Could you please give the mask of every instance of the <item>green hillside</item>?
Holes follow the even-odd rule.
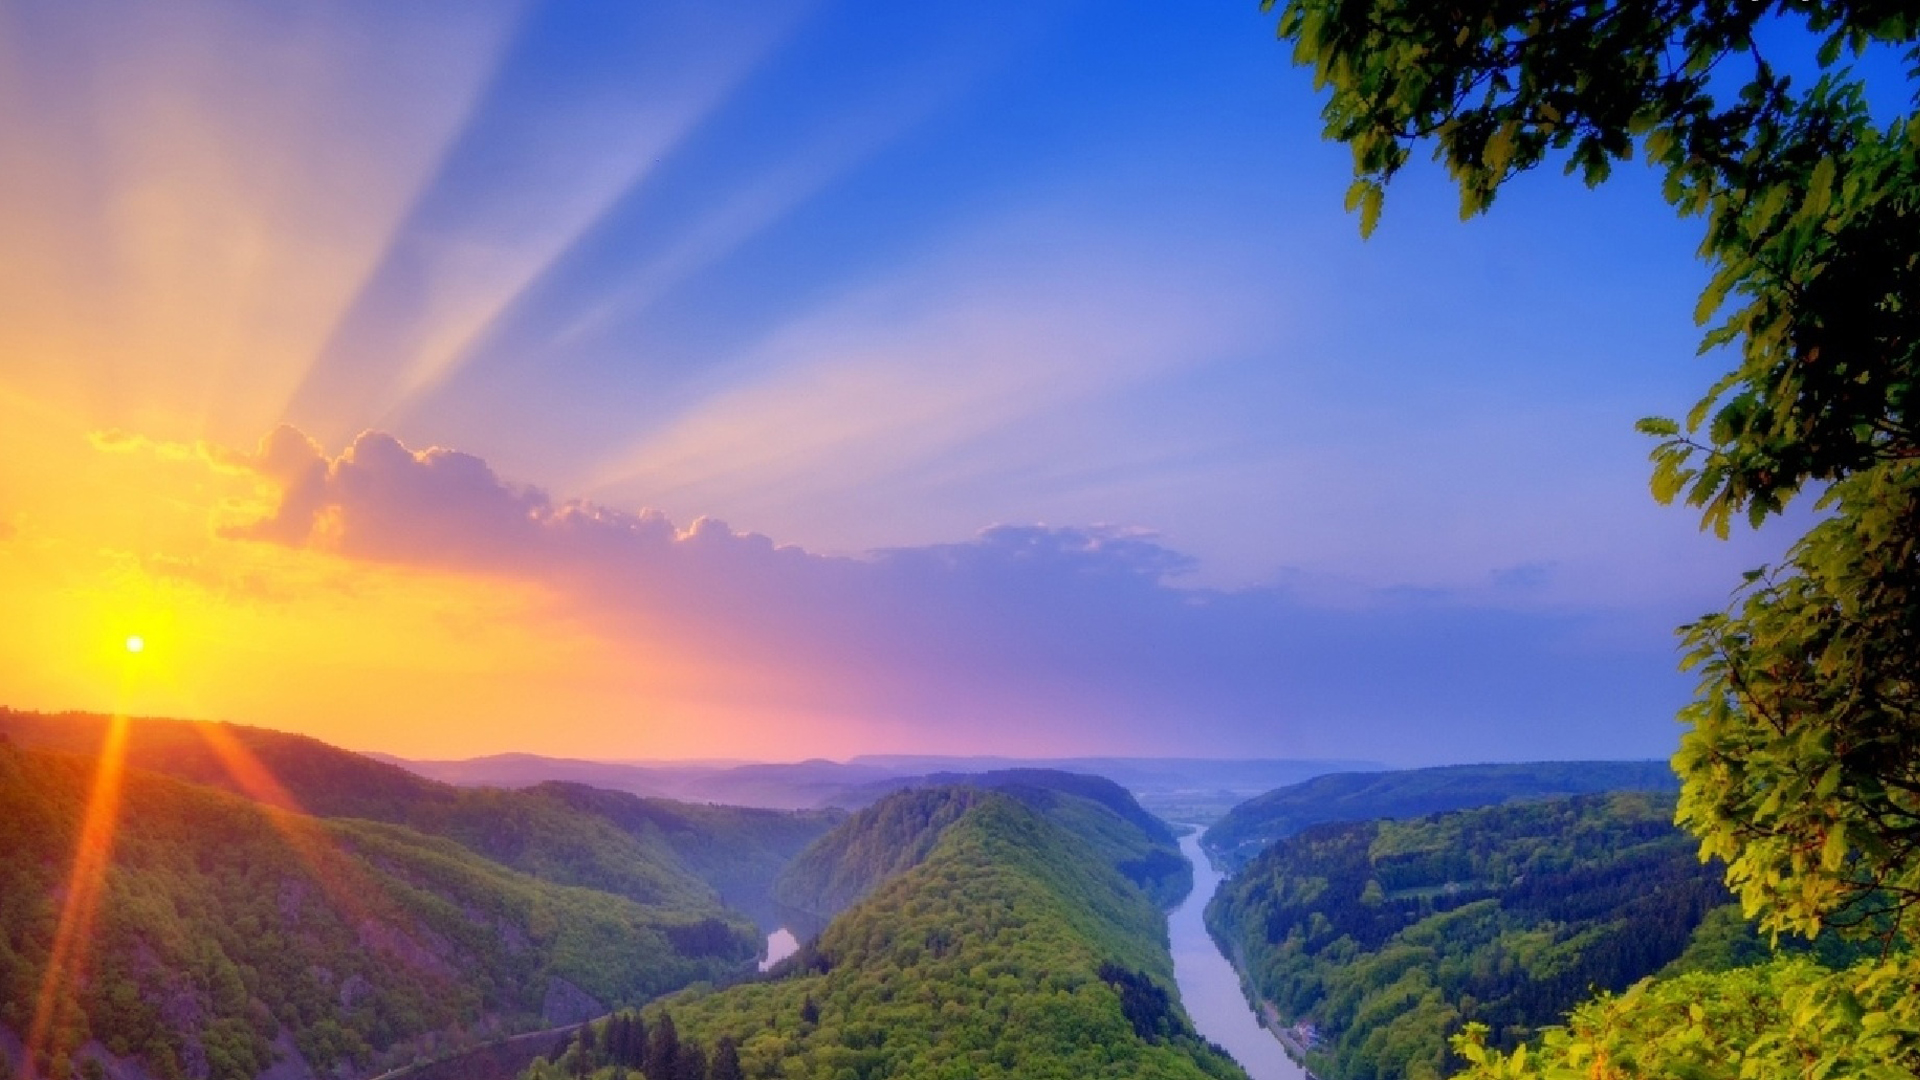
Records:
[[[1599,989],[1621,989],[1681,958],[1707,914],[1729,902],[1717,867],[1700,864],[1695,841],[1672,825],[1673,797],[1645,792],[1541,800],[1448,813],[1408,822],[1374,821],[1319,825],[1270,847],[1223,887],[1208,909],[1208,923],[1262,998],[1272,1003],[1287,1023],[1311,1026],[1314,1043],[1307,1062],[1325,1080],[1424,1080],[1460,1064],[1449,1056],[1447,1039],[1469,1021],[1486,1024],[1494,1045],[1515,1046]]]
[[[996,791],[1013,798],[1067,829],[1163,907],[1176,903],[1191,889],[1191,868],[1178,851],[1176,839],[1166,825],[1141,809],[1125,790],[1105,779],[1050,770],[1020,769],[952,777],[952,786],[910,786],[860,811],[833,832],[822,837],[793,860],[775,883],[774,897],[787,908],[823,919],[838,913],[894,875],[916,866],[933,848],[940,835],[978,797],[958,793]]]
[[[613,892],[643,904],[693,913],[725,922],[745,948],[758,939],[748,920],[721,907],[723,896],[756,915],[765,906],[772,879],[786,860],[840,819],[829,812],[786,812],[689,805],[554,783],[526,790],[454,787],[301,735],[239,725],[142,718],[131,722],[126,759],[136,767],[248,795],[207,735],[228,738],[257,760],[302,810],[322,817],[379,820],[449,839],[492,860],[547,880]],[[93,754],[104,737],[106,718],[88,714],[51,715],[0,710],[0,730],[22,744]]]
[[[1527,799],[1617,791],[1677,792],[1679,782],[1668,764],[1660,761],[1584,761],[1462,765],[1397,771],[1330,774],[1277,789],[1238,805],[1204,833],[1203,844],[1223,865],[1236,870],[1273,843],[1319,823],[1406,818]]]
[[[742,969],[754,949],[700,907],[643,906],[628,897],[547,882],[487,861],[461,845],[392,825],[363,821],[320,821],[144,771],[128,770],[83,980],[65,980],[45,1074],[66,1077],[75,1052],[135,1059],[155,1077],[253,1078],[278,1056],[353,1075],[499,1033],[574,1019]],[[22,1037],[30,1029],[64,899],[76,895],[67,879],[96,764],[84,757],[22,748],[0,738],[0,1027]]]
[[[723,990],[685,993],[598,1028],[553,1064],[536,1064],[529,1078],[594,1075],[645,1065],[646,1075],[712,1080],[752,1077],[944,1080],[1240,1077],[1238,1068],[1196,1036],[1175,998],[1163,920],[1154,903],[1079,835],[1006,794],[956,787],[894,794],[841,829],[871,829],[875,840],[840,844],[886,862],[879,837],[903,837],[913,846],[931,831],[938,835],[918,864],[892,877],[836,919],[821,937],[765,981]]]
[[[848,795],[861,806],[869,805],[895,791],[908,788],[965,785],[996,790],[1041,788],[1077,796],[1097,803],[1140,828],[1142,832],[1156,840],[1174,843],[1176,838],[1164,822],[1143,808],[1127,788],[1105,776],[1056,768],[1020,767],[967,772],[944,771],[886,779],[851,789]]]
[[[888,880],[923,863],[946,830],[986,794],[981,790],[969,788],[904,790],[862,810],[805,849],[783,872],[775,883],[774,896],[782,905],[822,920],[838,914]]]
[[[569,783],[547,782],[528,791],[607,821],[629,834],[671,851],[678,864],[713,888],[725,903],[773,925],[772,887],[782,870],[805,848],[847,818],[840,810],[787,811],[679,802]]]

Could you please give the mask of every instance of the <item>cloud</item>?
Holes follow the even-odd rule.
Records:
[[[599,498],[662,500],[684,515],[720,506],[838,551],[950,537],[985,520],[1036,513],[1111,482],[1116,460],[1132,465],[1181,453],[1141,426],[1113,418],[1120,398],[1169,384],[1254,346],[1279,317],[1245,285],[1252,272],[1239,257],[1211,259],[1149,229],[1119,239],[1099,227],[1059,224],[1050,210],[1001,215],[917,261],[855,286],[833,290],[728,357],[725,367],[680,388],[673,405],[579,477],[582,487]],[[1136,484],[1143,467],[1121,470]]]
[[[220,529],[229,538],[268,540],[292,546],[322,546],[345,555],[384,562],[492,570],[529,548],[542,518],[552,513],[546,497],[537,491],[512,489],[500,482],[482,460],[470,455],[435,448],[415,453],[390,436],[372,432],[362,434],[338,458],[328,459],[317,443],[290,426],[281,426],[267,436],[252,454],[224,454],[225,463],[247,467],[280,488],[280,503],[270,516]]]
[[[115,428],[89,432],[88,441],[95,449],[105,453],[124,454],[149,454],[164,460],[185,461],[204,456],[204,450],[195,444],[157,440]]]
[[[389,434],[366,432],[335,457],[294,428],[280,427],[251,452],[224,456],[280,489],[273,513],[225,530],[229,537],[328,551],[354,560],[526,580],[552,589],[573,613],[637,648],[681,657],[716,675],[700,691],[711,701],[864,718],[892,744],[964,748],[1104,749],[1221,754],[1351,754],[1401,761],[1666,753],[1679,692],[1663,636],[1639,645],[1594,632],[1596,615],[1505,611],[1477,606],[1441,592],[1374,593],[1361,603],[1322,607],[1285,588],[1208,590],[1181,585],[1196,561],[1144,532],[1111,526],[996,525],[963,542],[876,550],[857,557],[823,557],[705,517],[680,530],[662,515],[552,499],[544,491],[503,481],[481,458],[447,449],[411,450]]]

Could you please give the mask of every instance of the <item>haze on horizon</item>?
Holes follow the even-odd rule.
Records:
[[[1183,9],[1048,0],[947,9],[844,0],[648,4],[84,3],[0,4],[0,596],[0,705],[233,719],[422,759],[521,751],[575,757],[792,759],[878,753],[1368,758],[1395,764],[1669,754],[1690,680],[1677,672],[1672,626],[1722,604],[1739,571],[1774,557],[1774,533],[1715,541],[1647,496],[1638,416],[1684,412],[1698,392],[1695,236],[1639,174],[1591,192],[1556,174],[1516,182],[1493,217],[1462,226],[1443,176],[1410,168],[1371,242],[1342,209],[1348,152],[1319,141],[1318,101],[1253,2]]]

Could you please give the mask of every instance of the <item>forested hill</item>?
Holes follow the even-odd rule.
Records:
[[[1273,845],[1224,886],[1207,910],[1209,927],[1237,959],[1242,972],[1288,1023],[1310,1023],[1318,1040],[1307,1061],[1315,1074],[1330,1080],[1427,1080],[1453,1070],[1446,1039],[1469,1020],[1488,1024],[1498,1045],[1513,1046],[1599,990],[1620,990],[1682,956],[1707,914],[1729,902],[1719,867],[1698,862],[1696,841],[1672,825],[1673,797],[1654,793],[1619,793],[1543,800],[1441,814],[1414,821],[1375,821],[1319,825]]]
[[[1105,779],[1056,771],[1023,769],[959,776],[950,787],[911,787],[881,799],[814,843],[791,862],[775,884],[775,898],[786,907],[824,920],[839,912],[894,875],[916,866],[933,848],[944,829],[960,817],[987,790],[1010,796],[1072,833],[1163,907],[1175,903],[1191,889],[1191,871],[1169,827],[1141,809],[1125,790]]]
[[[386,822],[454,841],[484,857],[548,880],[614,892],[644,904],[696,911],[728,922],[743,944],[757,938],[747,920],[721,909],[720,895],[752,914],[763,915],[772,881],[784,861],[844,816],[830,811],[783,812],[680,804],[557,784],[522,791],[454,787],[307,737],[248,726],[143,718],[130,722],[125,755],[130,765],[322,815]],[[105,736],[107,718],[90,714],[44,714],[0,710],[0,732],[23,744],[93,755]],[[235,748],[260,770],[233,761]],[[271,779],[272,787],[262,787],[256,772]]]
[[[1007,768],[968,773],[942,772],[889,779],[852,789],[847,794],[847,806],[866,806],[895,791],[911,788],[962,785],[1013,792],[1044,790],[1075,796],[1097,803],[1135,826],[1151,840],[1177,846],[1177,839],[1166,823],[1143,808],[1125,787],[1107,777],[1052,768]]]
[[[529,1080],[592,1075],[605,1080],[641,1066],[647,1076],[710,1080],[776,1076],[791,1080],[1012,1080],[1165,1080],[1243,1077],[1231,1061],[1199,1039],[1177,1002],[1161,916],[1153,902],[1080,836],[1004,793],[940,788],[891,796],[875,809],[897,800],[949,820],[919,864],[894,876],[832,923],[820,939],[778,969],[773,979],[716,992],[690,992],[600,1025],[553,1063],[536,1063]]]
[[[364,821],[330,821],[278,811],[232,794],[135,769],[125,771],[110,852],[97,893],[70,874],[97,762],[76,755],[22,748],[0,737],[0,1024],[12,1045],[29,1034],[43,986],[57,986],[58,1018],[39,1075],[65,1077],[88,1061],[142,1068],[148,1076],[248,1080],[280,1060],[280,1076],[358,1076],[487,1035],[571,1021],[748,966],[755,950],[704,907],[646,906],[624,896],[544,882],[486,860],[461,846],[396,826]],[[90,894],[99,897],[91,929],[63,979],[46,982],[58,920],[69,906],[84,912]]]
[[[777,924],[771,899],[772,889],[782,870],[805,848],[848,817],[838,809],[789,811],[679,802],[599,789],[575,783],[550,782],[528,789],[531,794],[555,800],[574,809],[604,819],[632,835],[656,840],[671,850],[681,865],[714,888],[725,903],[763,920],[769,929]]]
[[[1544,797],[1619,791],[1678,792],[1678,781],[1670,766],[1664,761],[1578,761],[1464,765],[1393,771],[1329,774],[1269,792],[1236,806],[1203,834],[1203,846],[1230,870],[1241,867],[1270,844],[1318,823],[1416,817],[1435,813]]]

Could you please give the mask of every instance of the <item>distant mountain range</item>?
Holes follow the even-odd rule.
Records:
[[[1208,823],[1239,802],[1272,789],[1327,773],[1379,769],[1378,763],[1346,760],[1085,757],[1049,759],[892,755],[866,755],[844,762],[816,759],[793,763],[710,763],[612,762],[507,754],[453,761],[426,761],[371,754],[375,758],[443,782],[465,786],[525,787],[556,780],[679,800],[782,809],[860,808],[901,787],[923,786],[928,775],[971,775],[1017,768],[1034,768],[1103,776],[1128,789],[1146,810],[1171,821]]]

